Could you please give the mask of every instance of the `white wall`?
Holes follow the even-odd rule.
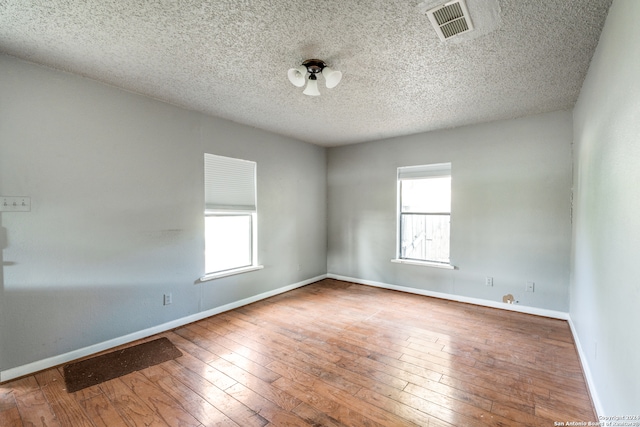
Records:
[[[31,196],[32,212],[0,214],[1,273],[0,277],[1,301],[0,371],[79,349],[325,274],[326,268],[326,149],[192,112],[68,74],[0,55],[0,196]],[[262,270],[198,284],[193,283],[204,273],[203,156],[205,152],[257,161],[259,261],[266,267]],[[173,293],[173,305],[162,306],[163,293]]]
[[[602,415],[640,414],[640,134],[640,2],[633,0],[616,0],[611,7],[587,76],[574,111],[574,152],[575,176],[574,241],[570,312],[593,383],[597,389],[596,404]]]
[[[571,146],[572,134],[571,113],[565,111],[513,120],[496,122],[330,149],[328,156],[328,273],[388,284],[500,302],[504,294],[511,293],[525,306],[568,312],[568,293],[571,233],[570,214],[571,182]],[[396,167],[452,161],[451,261],[459,269],[451,270],[391,263],[396,254]],[[524,293],[526,281],[535,281],[535,293]],[[494,277],[494,287],[485,286],[485,276]]]

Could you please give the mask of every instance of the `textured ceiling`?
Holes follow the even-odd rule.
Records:
[[[594,52],[611,0],[466,0],[476,30],[441,43],[423,10],[441,1],[347,0],[38,0],[0,0],[0,52],[88,77],[184,107],[328,147],[569,108],[574,105]],[[310,58],[320,58],[343,73],[342,83],[330,91],[320,84],[321,97],[307,97],[287,80],[287,70]]]

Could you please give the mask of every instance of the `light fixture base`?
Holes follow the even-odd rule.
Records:
[[[306,67],[308,72],[311,74],[317,74],[321,73],[324,68],[326,67],[326,63],[324,61],[317,59],[308,59],[303,62],[302,65]]]

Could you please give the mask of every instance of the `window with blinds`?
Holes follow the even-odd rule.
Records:
[[[398,258],[400,259],[449,264],[450,258],[451,175],[451,163],[398,167]]]
[[[256,250],[257,244],[256,169],[256,162],[209,154],[204,154],[205,194],[205,269],[207,276],[256,266],[257,262]]]

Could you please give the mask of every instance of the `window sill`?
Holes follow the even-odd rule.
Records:
[[[251,266],[234,269],[216,273],[207,274],[199,278],[196,283],[199,283],[217,279],[230,276],[244,273],[257,270],[263,269],[265,267],[262,265],[254,265],[256,266]]]
[[[433,262],[425,261],[412,260],[402,259],[393,259],[390,261],[394,263],[414,265],[420,266],[431,267],[446,269],[452,270],[457,268],[450,264]]]

